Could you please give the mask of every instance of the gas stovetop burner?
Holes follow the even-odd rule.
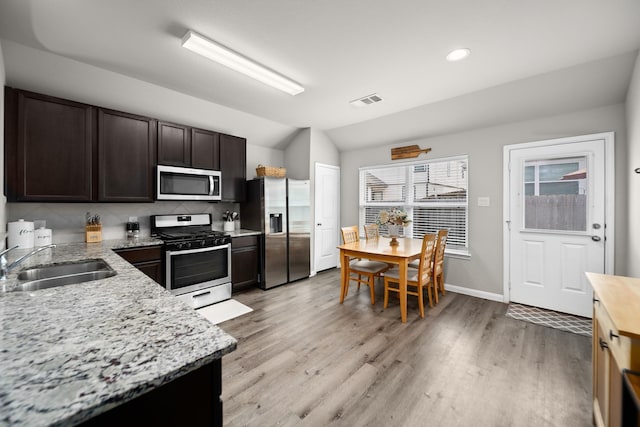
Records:
[[[157,237],[165,242],[165,249],[175,251],[218,246],[230,244],[231,240],[230,236],[220,231],[211,230],[211,214],[194,214],[192,215],[157,215],[151,216],[151,235]]]

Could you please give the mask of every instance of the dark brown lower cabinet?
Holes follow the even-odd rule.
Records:
[[[260,278],[259,274],[260,258],[259,246],[260,238],[259,234],[250,236],[232,237],[232,286],[234,292],[242,289],[246,287],[259,284]]]
[[[217,359],[211,363],[146,393],[141,396],[114,408],[87,421],[80,425],[89,427],[116,426],[187,426],[193,427],[204,426],[222,426],[223,420],[221,393],[221,359]]]
[[[150,246],[148,247],[140,247],[114,250],[116,253],[129,262],[159,284],[163,285],[162,264],[162,246]]]

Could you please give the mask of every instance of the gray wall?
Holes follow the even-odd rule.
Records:
[[[5,75],[4,57],[3,56],[2,46],[0,44],[0,165],[4,165],[4,97]],[[4,225],[6,222],[6,198],[4,195],[4,190],[0,194],[0,236],[0,250],[4,249],[5,241],[3,234],[5,230]],[[0,176],[0,188],[4,189],[4,172]]]
[[[256,168],[260,165],[265,165],[281,167],[285,165],[284,156],[284,151],[282,150],[264,147],[251,144],[247,144],[247,169],[246,176],[248,180],[257,177]]]
[[[628,247],[626,252],[627,258],[628,275],[640,278],[640,175],[634,172],[635,168],[640,168],[640,54],[636,60],[634,72],[627,96],[627,117],[628,139],[628,153],[627,162],[620,165],[624,174],[628,180],[628,190],[627,194],[628,206]]]
[[[499,295],[503,294],[502,212],[503,172],[502,168],[503,146],[512,144],[609,131],[615,131],[616,159],[616,273],[624,273],[626,269],[626,196],[626,134],[624,105],[620,104],[601,108],[488,128],[395,144],[400,145],[418,144],[423,148],[433,148],[427,157],[433,159],[466,154],[469,158],[469,231],[470,259],[448,258],[445,279],[447,284],[468,288],[470,292],[480,295],[484,293]],[[358,168],[364,166],[390,164],[390,149],[391,145],[341,153],[341,222],[342,226],[358,223]],[[490,197],[490,207],[477,207],[477,197]]]
[[[310,128],[304,128],[291,141],[284,151],[285,153],[285,165],[287,169],[287,178],[306,180],[310,178],[309,168],[310,156],[311,135]]]

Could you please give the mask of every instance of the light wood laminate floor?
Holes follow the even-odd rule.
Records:
[[[504,317],[508,305],[448,292],[434,309],[426,308],[426,317],[420,320],[416,298],[408,298],[408,323],[401,324],[398,300],[391,295],[388,310],[382,310],[383,283],[376,281],[376,305],[372,307],[366,286],[358,290],[353,283],[343,305],[339,304],[340,274],[335,268],[308,279],[265,291],[253,289],[234,295],[235,299],[253,308],[253,312],[220,324],[223,329],[239,340],[237,351],[223,357],[224,425],[232,426],[591,426],[591,342],[589,338]]]

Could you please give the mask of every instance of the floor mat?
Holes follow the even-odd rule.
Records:
[[[195,310],[198,312],[213,324],[218,324],[223,322],[253,311],[253,309],[235,300],[232,299],[224,301]]]
[[[511,318],[528,322],[590,337],[592,336],[592,323],[591,319],[530,306],[514,303],[510,303],[506,312],[506,316]]]

